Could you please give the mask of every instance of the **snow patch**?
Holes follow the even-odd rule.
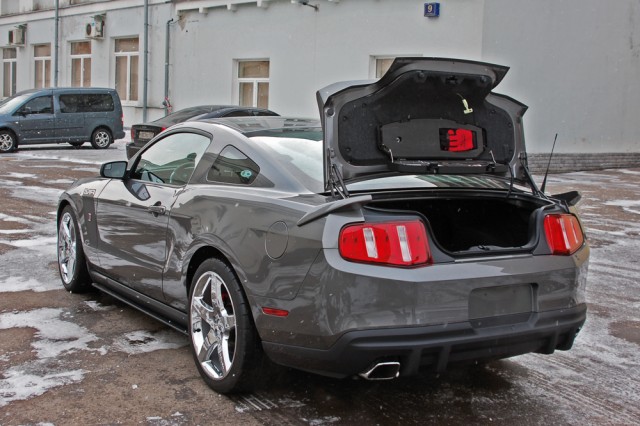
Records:
[[[127,333],[122,337],[115,341],[113,347],[118,350],[130,354],[139,354],[158,350],[179,348],[187,345],[186,338],[171,330],[161,330],[157,332],[152,332],[144,330],[139,330],[133,332]]]
[[[0,282],[0,292],[14,292],[27,291],[42,292],[56,290],[63,288],[56,280],[47,281],[44,283],[32,278],[26,278],[17,276],[15,277],[9,277]]]
[[[28,178],[37,178],[37,176],[35,174],[25,173],[9,172],[11,173],[4,174],[1,176],[8,177],[17,178],[21,179]]]
[[[608,201],[604,203],[605,205],[622,207],[622,209],[626,212],[634,214],[640,214],[640,200],[615,200],[613,201]]]
[[[35,334],[36,340],[30,344],[37,352],[38,358],[45,358],[56,357],[64,353],[82,350],[89,350],[88,343],[98,340],[95,335],[77,324],[61,319],[63,309],[43,308],[30,311],[9,312],[0,315],[0,329],[19,328],[33,328],[37,330]]]
[[[114,305],[103,305],[98,302],[89,300],[90,301],[84,301],[85,304],[95,311],[109,311],[114,309]]]
[[[0,407],[8,404],[13,401],[29,399],[43,394],[50,389],[61,386],[81,381],[85,375],[85,370],[76,370],[55,372],[49,372],[42,374],[36,373],[44,371],[50,371],[48,366],[43,365],[41,360],[36,362],[25,364],[10,368],[3,373],[4,378],[0,379]]]
[[[19,248],[24,248],[41,253],[42,254],[54,258],[57,256],[57,237],[39,237],[20,240],[0,240],[0,244],[3,244]]]

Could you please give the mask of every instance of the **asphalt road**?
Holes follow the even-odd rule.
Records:
[[[529,425],[640,424],[640,267],[637,260],[640,249],[640,169],[575,173],[551,176],[548,188],[552,193],[576,188],[584,194],[580,206],[592,249],[587,294],[590,315],[572,351],[543,355],[532,354],[483,365],[460,368],[438,376],[426,374],[392,382],[368,382],[360,380],[335,380],[280,368],[268,387],[258,393],[227,397],[216,394],[204,385],[193,365],[186,338],[100,292],[81,296],[63,291],[56,267],[55,205],[59,194],[76,178],[96,175],[101,162],[125,158],[123,141],[104,151],[94,151],[88,145],[80,150],[65,146],[22,148],[18,153],[0,155],[0,380],[0,425],[130,424],[171,425],[195,424],[320,425],[470,424]]]

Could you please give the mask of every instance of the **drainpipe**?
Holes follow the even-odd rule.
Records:
[[[55,0],[55,14],[54,37],[54,76],[53,87],[58,87],[58,72],[59,50],[59,46],[58,42],[59,38],[59,0]]]
[[[164,113],[166,116],[169,112],[169,69],[170,39],[170,26],[173,21],[173,17],[172,19],[168,20],[166,24],[166,29],[165,52],[165,62],[164,85],[164,98],[163,102],[164,108]]]
[[[144,0],[144,36],[143,59],[143,116],[142,121],[145,122],[147,121],[147,103],[148,81],[148,38],[149,34],[148,27],[148,23],[149,15],[148,17],[149,5],[148,0]]]

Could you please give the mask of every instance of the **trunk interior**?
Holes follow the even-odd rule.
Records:
[[[377,202],[368,206],[379,209],[396,211],[401,210],[417,212],[426,218],[438,245],[447,252],[460,254],[483,252],[502,249],[523,249],[535,241],[536,229],[536,210],[546,204],[542,200],[537,202],[511,198],[459,197],[431,198]]]

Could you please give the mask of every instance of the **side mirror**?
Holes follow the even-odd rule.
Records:
[[[24,116],[32,114],[32,110],[31,107],[23,107],[17,112],[21,115]]]
[[[122,179],[126,176],[127,162],[125,161],[112,161],[114,162],[109,162],[102,165],[100,171],[100,176],[106,178]]]

